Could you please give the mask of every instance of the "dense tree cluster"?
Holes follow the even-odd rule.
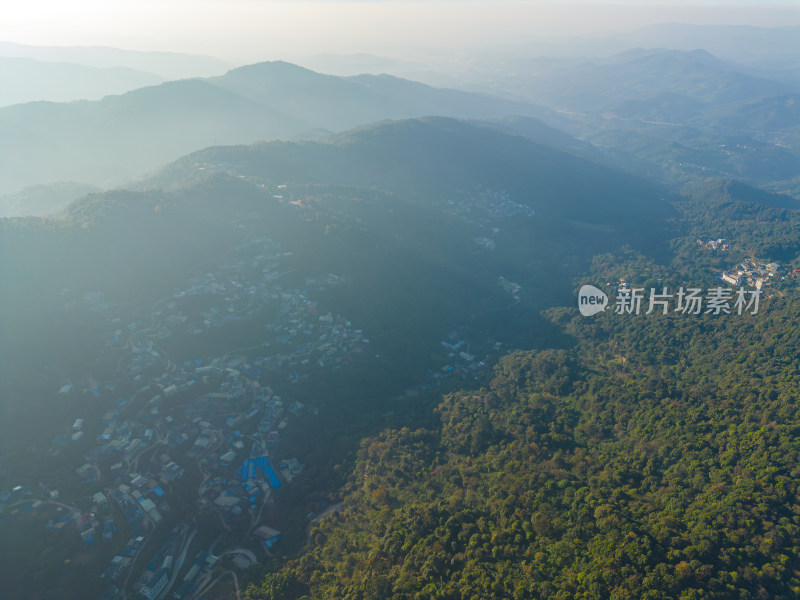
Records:
[[[791,598],[800,593],[800,488],[800,415],[798,411],[798,331],[789,326],[800,307],[796,300],[772,299],[760,315],[689,320],[677,317],[573,319],[565,310],[552,312],[580,342],[578,350],[517,353],[502,359],[488,387],[448,395],[438,409],[441,425],[427,430],[389,430],[363,444],[347,488],[344,514],[326,519],[313,531],[314,548],[295,563],[298,581],[309,586],[308,598],[649,598]],[[257,598],[300,598],[297,587],[290,594],[253,595]]]
[[[769,257],[781,261],[794,259],[800,249],[800,214],[796,210],[800,205],[797,200],[788,196],[769,193],[732,180],[711,180],[687,184],[683,191],[690,200],[677,204],[683,221],[690,233],[697,237],[719,237],[728,239],[742,252],[752,257]]]

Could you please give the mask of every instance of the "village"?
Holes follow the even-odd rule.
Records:
[[[143,317],[130,321],[119,316],[108,318],[107,348],[122,353],[117,364],[117,376],[107,381],[65,382],[58,391],[61,395],[88,393],[98,397],[115,393],[119,389],[133,389],[131,396],[118,398],[92,431],[89,417],[77,416],[51,441],[49,453],[54,459],[68,446],[85,444],[84,461],[72,471],[83,492],[76,497],[66,497],[42,482],[37,489],[20,485],[0,494],[0,504],[13,519],[46,514],[46,529],[55,533],[75,529],[88,546],[114,541],[123,519],[130,538],[113,558],[102,575],[109,585],[101,600],[128,598],[131,590],[141,598],[190,598],[208,582],[216,560],[210,548],[200,549],[187,571],[184,565],[193,535],[188,524],[191,513],[216,511],[225,530],[246,518],[250,542],[263,548],[265,555],[282,534],[261,521],[263,509],[272,502],[272,494],[304,470],[296,457],[280,455],[282,435],[293,417],[316,414],[316,409],[279,396],[266,382],[275,377],[286,377],[291,385],[307,378],[317,369],[339,369],[367,347],[370,341],[343,316],[319,312],[318,303],[309,296],[341,281],[335,274],[306,279],[306,287],[297,289],[281,286],[279,268],[285,256],[270,239],[257,238],[234,249],[240,260],[222,262],[190,277],[187,286],[158,301]],[[172,336],[188,338],[241,321],[258,319],[266,308],[272,308],[265,330],[269,338],[247,353],[240,351],[175,363],[158,344]],[[202,475],[189,514],[183,505],[179,524],[159,550],[143,564],[147,542],[165,521],[174,522],[178,516],[169,490],[181,483],[190,467]],[[99,291],[80,294],[78,303],[95,312],[107,312],[112,306]],[[244,567],[257,561],[249,549],[234,554],[235,563]]]
[[[719,277],[726,283],[732,286],[749,286],[757,290],[761,290],[779,280],[796,279],[800,276],[800,270],[789,267],[783,267],[777,262],[760,259],[746,258],[734,266],[719,273]],[[699,248],[715,253],[728,253],[731,248],[730,242],[722,237],[716,239],[696,240]]]
[[[778,273],[780,268],[778,264],[774,262],[768,263],[758,263],[750,259],[746,259],[733,269],[723,272],[720,276],[723,281],[733,286],[747,285],[759,290],[770,283],[770,279],[775,277]]]
[[[299,459],[282,451],[282,440],[293,418],[315,418],[318,409],[279,395],[272,387],[277,380],[290,387],[319,373],[344,368],[367,350],[371,341],[344,316],[320,310],[319,293],[346,280],[334,274],[303,278],[305,285],[299,288],[282,283],[291,256],[266,237],[245,241],[223,258],[195,269],[182,286],[137,317],[124,316],[101,292],[62,293],[69,308],[113,315],[106,318],[105,346],[117,365],[114,374],[101,381],[98,376],[64,382],[56,392],[66,398],[82,394],[112,401],[101,417],[77,413],[51,441],[47,452],[53,460],[79,447],[83,460],[73,467],[71,483],[61,489],[44,482],[0,492],[0,507],[9,519],[41,518],[49,536],[75,530],[87,546],[119,547],[101,574],[108,587],[100,600],[127,600],[131,598],[196,598],[211,581],[219,558],[227,554],[239,569],[269,557],[282,532],[263,518],[276,493],[304,471]],[[454,329],[441,344],[444,366],[430,373],[429,382],[408,388],[407,395],[415,395],[456,375],[472,377],[487,363],[469,352],[469,341]],[[179,358],[164,348],[173,339],[172,348],[195,348],[191,340],[226,331],[238,323],[259,324],[259,344],[213,356]],[[193,516],[214,513],[224,532],[237,531],[242,548],[197,547]],[[515,300],[520,286],[500,278],[500,283]],[[171,529],[154,551],[152,540],[161,539],[166,526]],[[183,499],[188,485],[192,499],[188,505]],[[252,548],[261,548],[262,557],[254,556]],[[117,538],[124,530],[127,542]]]

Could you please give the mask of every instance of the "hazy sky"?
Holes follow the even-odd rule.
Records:
[[[518,1],[494,0],[474,1],[464,0],[436,1],[379,0],[352,2],[309,0],[4,0],[0,26],[0,40],[40,45],[108,45],[132,49],[200,52],[236,61],[270,57],[288,57],[298,53],[329,52],[380,52],[397,56],[412,48],[450,48],[530,35],[546,37],[597,34],[628,30],[651,23],[664,22],[743,24],[767,26],[800,24],[800,0],[766,3],[749,0],[703,1],[683,4],[651,0],[621,2],[614,5],[596,1],[534,0]]]

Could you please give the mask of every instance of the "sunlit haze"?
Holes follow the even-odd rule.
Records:
[[[800,23],[800,3],[786,2],[766,5],[756,2],[702,2],[683,5],[661,2],[632,2],[610,5],[598,2],[411,2],[391,1],[381,2],[193,1],[184,0],[150,1],[114,0],[70,2],[38,0],[24,3],[5,3],[0,29],[0,40],[35,45],[104,45],[140,50],[159,50],[202,53],[237,62],[275,58],[287,58],[313,52],[379,52],[399,57],[414,57],[413,53],[503,42],[526,36],[543,39],[624,31],[661,21],[700,24],[743,24],[761,26],[786,26]]]
[[[0,0],[0,409],[0,600],[395,600],[510,599],[789,600],[800,593],[800,0]]]

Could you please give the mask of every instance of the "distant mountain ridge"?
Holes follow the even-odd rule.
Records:
[[[775,57],[780,56],[794,60],[800,59],[800,48],[797,43],[800,33],[800,26],[774,27],[760,27],[749,25],[700,25],[681,23],[663,23],[649,25],[624,34],[618,34],[610,38],[622,44],[633,45],[659,46],[680,50],[691,50],[703,48],[712,54],[750,66],[766,67],[774,65]]]
[[[0,107],[20,103],[35,101],[50,101],[59,102],[83,99],[96,100],[111,94],[119,94],[141,87],[161,83],[163,78],[154,74],[125,67],[112,67],[100,68],[70,63],[48,62],[22,57],[0,57],[0,81],[4,82],[0,90]]]
[[[727,104],[781,94],[792,90],[795,86],[778,82],[732,70],[732,66],[704,51],[663,50],[638,56],[626,61],[607,64],[589,62],[544,74],[529,80],[527,94],[533,101],[559,105],[576,110],[597,110],[618,101],[642,99],[667,92],[688,97],[701,102]]]
[[[139,183],[137,188],[173,190],[202,181],[210,172],[221,171],[234,176],[247,177],[275,185],[301,183],[345,185],[381,189],[424,204],[429,208],[431,201],[443,208],[451,200],[480,189],[504,190],[517,201],[533,207],[537,214],[559,219],[578,218],[611,225],[620,220],[660,218],[664,207],[654,200],[659,193],[645,180],[538,143],[528,138],[496,129],[487,124],[467,122],[443,117],[427,117],[419,119],[388,121],[359,127],[322,141],[256,143],[252,145],[208,148],[188,155],[166,167],[156,175]]]
[[[58,182],[53,184],[32,186],[16,194],[0,196],[0,217],[45,216],[65,208],[73,201],[91,193],[100,192],[100,188],[84,184],[71,182]]]
[[[146,52],[99,46],[37,46],[6,42],[0,42],[0,56],[9,57],[23,57],[46,61],[65,62],[99,68],[123,67],[153,73],[167,79],[216,75],[230,68],[230,64],[217,58],[201,55],[152,51]]]
[[[117,184],[199,148],[219,144],[232,144],[291,137],[313,129],[343,130],[369,121],[439,115],[468,118],[492,118],[514,113],[534,115],[538,109],[528,104],[429,86],[387,76],[366,76],[343,78],[319,74],[287,63],[277,62],[239,67],[220,77],[169,82],[92,102],[38,103],[0,108],[0,160],[6,172],[0,184],[0,193],[9,193],[29,185],[62,180],[80,181],[103,186]]]
[[[797,195],[800,129],[795,100],[800,90],[800,80],[792,77],[791,57],[787,57],[788,68],[769,71],[721,58],[704,49],[676,49],[672,46],[655,48],[637,47],[604,59],[585,60],[579,63],[564,61],[560,66],[540,71],[511,65],[493,77],[490,85],[550,108],[552,112],[541,116],[547,123],[616,156],[617,164],[623,168],[626,162],[643,173],[676,181],[684,181],[695,176],[708,177],[739,178],[751,184]],[[646,42],[652,46],[664,40],[655,38]]]
[[[236,68],[221,76],[209,79],[212,83],[270,107],[280,107],[305,121],[327,129],[342,130],[358,125],[388,118],[397,119],[436,115],[468,118],[491,114],[497,116],[518,112],[532,112],[532,107],[523,103],[459,91],[438,88],[388,75],[364,75],[341,77],[321,74],[284,61],[272,61]]]

